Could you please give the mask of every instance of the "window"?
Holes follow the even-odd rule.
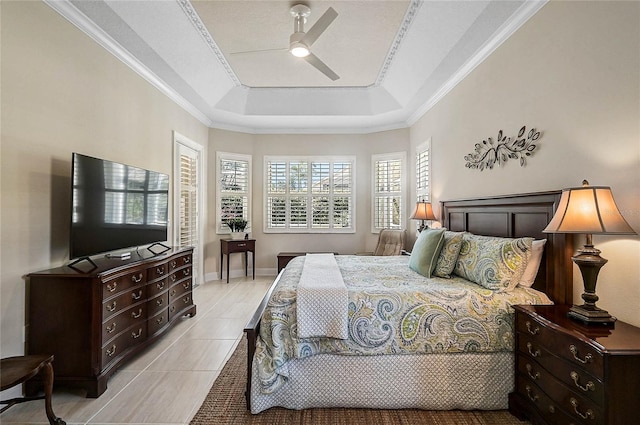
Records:
[[[227,220],[235,218],[241,218],[249,222],[245,231],[250,231],[251,223],[251,156],[247,155],[217,152],[217,203],[216,207],[218,212],[216,220],[217,233],[230,233],[229,227],[225,224]]]
[[[430,202],[431,200],[430,173],[430,164],[429,160],[430,154],[430,139],[422,144],[416,147],[416,201],[423,201]]]
[[[372,156],[372,164],[373,180],[372,184],[373,192],[372,197],[373,201],[372,208],[372,232],[376,233],[385,228],[398,229],[404,228],[404,221],[405,199],[404,200],[405,175],[404,164],[406,155],[404,152]]]
[[[355,231],[355,204],[354,199],[355,157],[265,157],[265,232],[334,233]]]

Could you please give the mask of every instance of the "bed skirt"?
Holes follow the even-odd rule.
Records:
[[[255,414],[275,406],[293,409],[328,407],[396,409],[417,408],[428,410],[500,410],[508,408],[508,393],[514,390],[514,354],[510,352],[472,353],[414,355],[347,356],[327,354],[321,354],[289,362],[289,380],[272,394],[261,394],[255,359],[253,363],[251,405],[251,412]]]

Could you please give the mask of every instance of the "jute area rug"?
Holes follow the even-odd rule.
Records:
[[[353,409],[323,409],[291,410],[280,408],[273,408],[253,416],[246,408],[245,398],[247,345],[245,339],[243,339],[217,378],[202,405],[190,423],[192,425],[236,425],[240,424],[261,425],[343,425],[352,424],[395,425],[399,424],[406,425],[428,424],[439,425],[524,425],[530,423],[520,421],[507,411],[430,411],[413,409],[395,410]]]

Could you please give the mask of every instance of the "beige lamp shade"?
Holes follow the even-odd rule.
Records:
[[[600,186],[588,186],[588,182],[585,180],[582,187],[569,188],[563,190],[558,208],[554,216],[543,232],[548,233],[574,233],[597,234],[636,234],[621,214],[614,200],[610,187]]]
[[[427,202],[422,202],[420,201],[416,203],[416,206],[410,218],[410,219],[421,220],[437,220],[433,212],[432,208],[431,203]]]

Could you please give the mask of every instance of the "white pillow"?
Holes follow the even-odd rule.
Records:
[[[527,265],[519,283],[519,286],[526,287],[531,287],[533,284],[537,275],[546,241],[546,239],[541,240],[534,240],[532,244],[532,250]]]

